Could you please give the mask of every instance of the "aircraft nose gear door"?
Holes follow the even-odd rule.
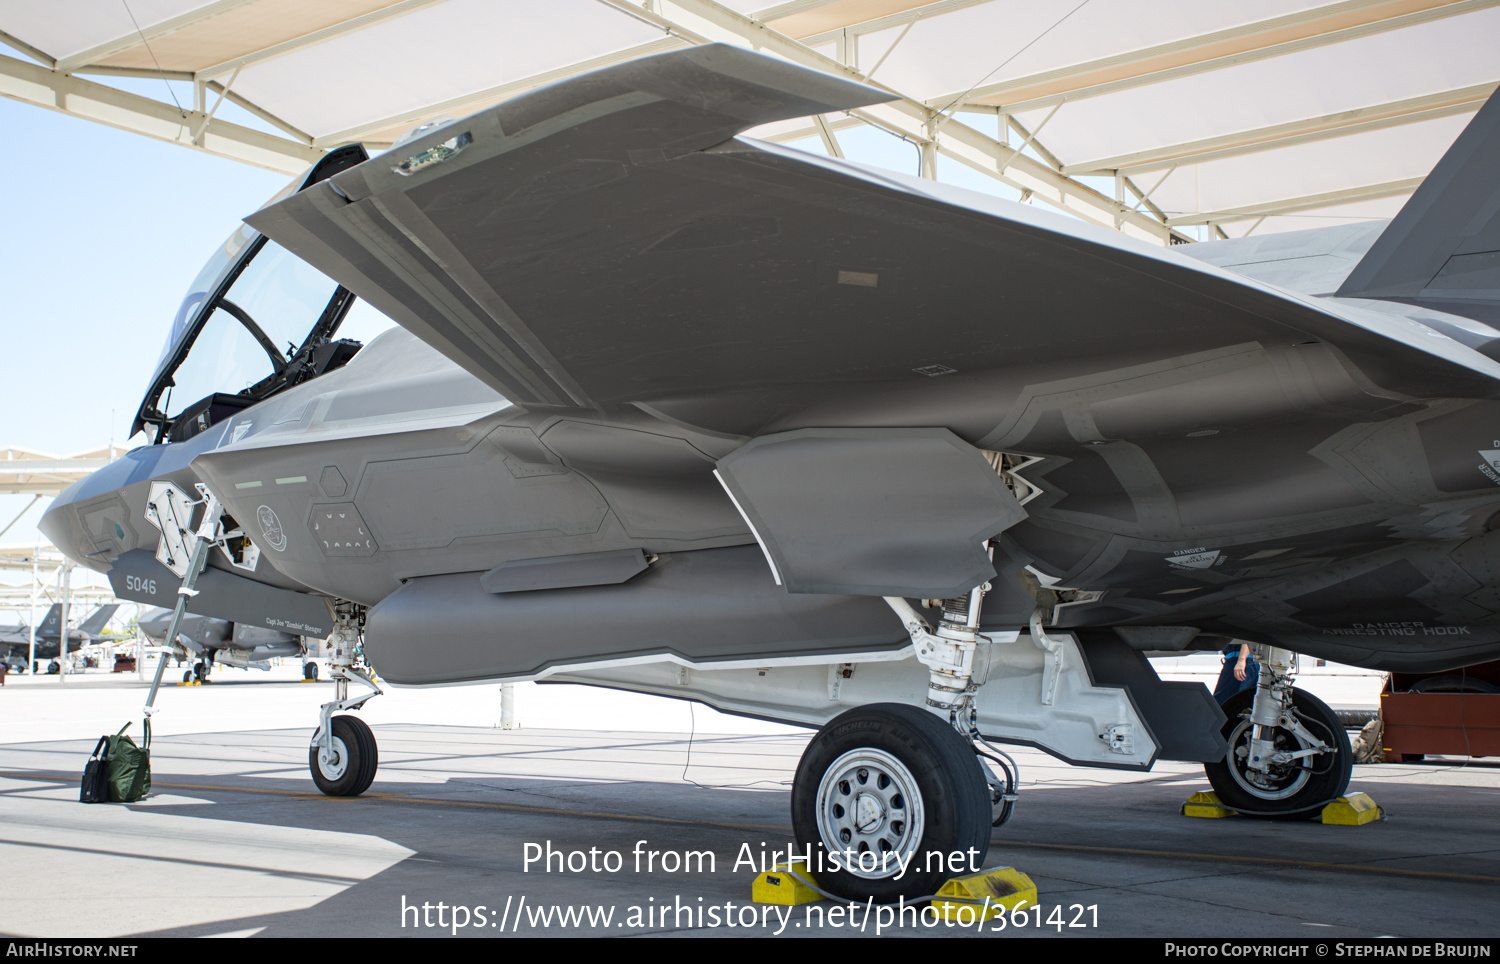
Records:
[[[309,765],[312,777],[319,790],[330,796],[358,796],[372,784],[378,765],[378,749],[372,730],[362,719],[348,715],[334,715],[360,709],[369,699],[382,694],[368,669],[358,665],[360,632],[365,616],[364,607],[340,602],[335,608],[335,626],[329,639],[330,675],[336,685],[335,700],[321,705],[319,724],[309,748]],[[364,684],[372,691],[350,699],[347,687],[352,679]]]

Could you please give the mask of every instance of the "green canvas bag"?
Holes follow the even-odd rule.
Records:
[[[150,794],[150,763],[149,758],[150,728],[149,719],[144,722],[144,745],[138,747],[131,738],[123,734],[130,724],[126,724],[116,735],[109,737],[109,798],[111,802],[134,802]]]

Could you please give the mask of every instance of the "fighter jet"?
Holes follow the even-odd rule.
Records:
[[[294,635],[255,625],[246,625],[206,616],[190,615],[181,623],[176,639],[168,644],[165,637],[170,628],[172,610],[154,608],[142,613],[138,620],[139,631],[154,644],[172,650],[179,660],[192,662],[191,668],[183,674],[183,682],[208,682],[214,662],[241,668],[269,671],[271,659],[306,656],[306,646]],[[304,679],[317,679],[317,664],[304,660]]]
[[[60,655],[61,633],[60,629],[62,604],[53,604],[37,627],[35,655],[38,660],[57,660]],[[100,637],[106,625],[120,606],[116,603],[101,605],[76,627],[68,630],[68,649],[73,652],[90,641]],[[0,629],[0,645],[9,660],[19,660],[23,667],[30,652],[30,639],[26,625]]]
[[[1247,812],[1302,818],[1345,792],[1352,762],[1347,735],[1329,707],[1292,685],[1295,652],[1375,668],[1433,671],[1500,656],[1500,467],[1500,102],[1486,105],[1394,221],[1162,249],[1023,205],[743,137],[755,125],[882,102],[887,94],[726,46],[702,46],[629,62],[519,96],[466,119],[425,128],[374,160],[355,147],[334,152],[239,229],[203,270],[177,316],[136,421],[156,438],[57,498],[41,527],[77,563],[107,572],[120,598],[171,606],[196,548],[213,545],[188,611],[329,641],[339,698],[324,706],[309,754],[314,782],[328,794],[360,794],[376,773],[376,741],[351,711],[378,692],[367,669],[398,685],[534,679],[568,680],[704,701],[726,711],[816,727],[790,794],[797,840],[819,854],[818,880],[840,895],[886,900],[930,894],[941,881],[922,854],[987,850],[993,820],[1010,812],[1016,783],[1000,744],[1031,744],[1076,764],[1145,769],[1159,758],[1200,761],[1224,802]],[[1160,682],[1144,653],[1218,648],[1234,638],[1262,651],[1259,687],[1218,709],[1203,686]],[[358,296],[401,325],[363,346],[336,339],[339,320]]]

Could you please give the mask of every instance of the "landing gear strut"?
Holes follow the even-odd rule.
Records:
[[[822,887],[840,896],[886,903],[932,895],[947,879],[982,869],[988,851],[993,804],[1003,803],[1002,820],[1015,796],[1013,769],[1004,781],[989,778],[981,761],[972,695],[982,682],[972,679],[984,585],[943,603],[943,618],[934,631],[904,598],[886,598],[914,641],[917,657],[930,671],[926,708],[896,703],[875,703],[847,711],[825,725],[803,753],[792,788],[792,817],[799,848],[816,854],[812,869]]]
[[[1205,765],[1205,772],[1219,799],[1231,808],[1277,819],[1303,819],[1315,816],[1322,807],[1345,793],[1351,776],[1353,755],[1346,731],[1334,711],[1316,697],[1292,686],[1292,654],[1285,649],[1267,648],[1256,690],[1235,695],[1222,706],[1228,719],[1222,731],[1229,749],[1224,760]]]
[[[309,747],[309,766],[314,782],[323,793],[333,796],[358,796],[372,784],[378,765],[378,751],[373,732],[361,719],[347,715],[334,715],[358,710],[371,698],[382,693],[367,670],[357,665],[359,636],[364,616],[363,608],[341,602],[335,609],[335,626],[328,642],[332,651],[330,674],[336,685],[335,700],[321,705],[319,726]],[[352,679],[370,688],[371,692],[351,698],[347,686]]]

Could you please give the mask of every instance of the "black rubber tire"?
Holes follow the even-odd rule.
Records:
[[[991,799],[985,775],[971,745],[954,728],[926,709],[904,704],[882,703],[858,707],[839,715],[822,728],[805,749],[795,777],[791,799],[793,827],[799,853],[806,853],[809,847],[822,858],[822,871],[816,861],[811,869],[820,887],[843,897],[886,903],[933,894],[948,879],[983,867],[988,850],[992,816]],[[863,877],[842,868],[830,870],[829,851],[818,825],[819,786],[826,772],[845,754],[864,748],[882,751],[900,761],[914,778],[925,815],[923,832],[904,876],[896,870],[882,877]],[[962,852],[965,865],[957,873],[927,854],[942,854],[945,861],[956,851]]]
[[[191,670],[189,670],[184,672],[182,679],[182,683],[191,683],[193,680],[193,674]]]
[[[319,747],[314,745],[309,748],[309,766],[312,777],[319,790],[329,796],[358,796],[367,790],[373,781],[378,767],[378,750],[375,738],[369,726],[356,716],[339,715],[332,718],[332,729],[336,746],[340,743],[349,757],[342,773],[335,777],[324,774],[318,760]]]
[[[1253,792],[1236,778],[1229,768],[1236,757],[1236,743],[1247,746],[1250,735],[1249,720],[1255,690],[1238,693],[1224,704],[1223,711],[1228,718],[1221,733],[1229,745],[1225,760],[1205,764],[1205,772],[1219,799],[1229,807],[1273,819],[1310,819],[1318,817],[1322,806],[1343,795],[1347,789],[1352,774],[1353,754],[1347,732],[1336,713],[1322,701],[1305,691],[1292,688],[1292,707],[1309,731],[1335,747],[1335,759],[1330,762],[1322,755],[1304,758],[1302,767],[1290,766],[1281,772],[1283,788],[1299,780],[1302,772],[1307,770],[1307,779],[1297,791],[1278,799],[1269,794]],[[1278,747],[1285,741],[1290,748],[1298,745],[1290,734],[1278,729],[1276,738]]]
[[[303,668],[304,674],[304,679],[313,681],[317,680],[319,675],[317,663],[306,663]]]

